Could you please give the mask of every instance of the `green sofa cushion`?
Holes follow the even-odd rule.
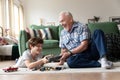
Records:
[[[88,26],[92,33],[93,33],[95,29],[99,29],[103,30],[105,34],[108,34],[113,33],[114,34],[119,33],[118,26],[117,28],[117,23],[113,22],[100,22],[98,23],[89,23]]]
[[[59,46],[59,41],[57,40],[44,40],[43,49],[48,48],[54,48]]]

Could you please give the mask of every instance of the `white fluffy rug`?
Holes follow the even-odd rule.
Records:
[[[92,73],[97,72],[120,72],[120,62],[116,62],[115,64],[114,62],[114,66],[113,69],[109,69],[95,68],[80,68],[72,69],[68,68],[67,64],[65,64],[62,66],[60,67],[66,67],[66,69],[53,71],[54,70],[48,71],[41,71],[39,70],[33,71],[26,68],[19,68],[18,71],[14,72],[4,72],[1,68],[0,71],[0,75],[4,75],[8,74],[11,75],[16,74],[14,75],[25,74],[38,74],[51,73],[51,74],[54,73],[52,74],[57,73],[87,73],[91,72],[89,73],[94,72]],[[54,66],[54,67],[58,65],[55,63],[49,63],[43,66]]]

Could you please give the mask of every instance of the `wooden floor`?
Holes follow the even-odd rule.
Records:
[[[37,74],[31,75],[33,74],[25,75],[0,75],[0,80],[120,80],[120,73],[116,73],[118,72],[114,73],[91,73],[93,74],[89,73],[76,73],[68,74],[70,73],[60,74],[39,74],[41,75]]]
[[[12,60],[7,60],[3,61],[0,61],[0,68],[2,68],[14,65],[15,63],[15,61],[14,60],[10,61]]]
[[[92,73],[88,72],[86,73],[59,73],[53,74],[55,73],[50,74],[52,73],[49,73],[45,74],[47,73],[41,74],[33,74],[19,75],[0,75],[0,80],[120,80],[120,73],[118,72],[100,72]],[[0,63],[0,68],[2,68],[6,66],[9,66],[15,64],[15,62],[13,61],[3,61],[1,62]]]

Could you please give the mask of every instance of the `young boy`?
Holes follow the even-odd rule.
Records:
[[[42,51],[43,39],[39,38],[32,38],[30,39],[29,39],[28,43],[29,49],[28,49],[25,51],[24,51],[22,56],[20,57],[15,66],[17,67],[26,68],[32,69],[36,68],[40,68],[43,64],[47,63],[49,61],[45,58],[47,57],[42,58],[41,53]]]

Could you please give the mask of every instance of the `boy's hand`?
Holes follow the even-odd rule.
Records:
[[[44,64],[48,62],[47,58],[45,56],[42,60]]]

